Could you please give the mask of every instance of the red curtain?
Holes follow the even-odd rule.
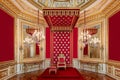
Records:
[[[0,38],[1,36],[0,41],[0,62],[5,61],[14,60],[14,18],[7,14],[7,13],[0,9],[0,28],[1,26],[0,33]]]
[[[77,58],[78,56],[78,28],[74,28],[73,31],[73,58]]]
[[[36,42],[36,55],[39,55],[40,54],[40,50],[38,44]]]
[[[86,44],[83,50],[84,50],[83,53],[84,51],[84,55],[88,55],[88,44]]]
[[[46,30],[46,58],[50,58],[50,28],[47,27]]]

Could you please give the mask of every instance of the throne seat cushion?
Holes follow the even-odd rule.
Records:
[[[50,69],[56,69],[56,66],[50,66]]]
[[[58,66],[65,66],[65,64],[58,64]]]

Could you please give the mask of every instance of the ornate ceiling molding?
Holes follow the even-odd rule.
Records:
[[[83,10],[95,2],[97,0],[90,0],[89,2],[84,5],[80,6],[79,5],[76,7],[79,7],[81,11],[82,10]]]
[[[11,1],[12,0],[1,0],[0,3],[0,7],[2,8],[7,12],[13,13],[12,14],[12,16],[16,16],[16,17],[33,23],[38,23],[38,17],[36,16],[31,15],[23,12],[16,7]],[[47,25],[43,17],[39,18],[40,23],[39,21],[39,23],[43,25]]]
[[[120,0],[113,0],[109,1],[110,3],[105,6],[105,3],[107,3],[107,0],[102,1],[102,0],[101,1],[99,4],[100,4],[97,8],[97,5],[93,6],[92,8],[88,10],[89,15],[86,20],[87,22],[95,20],[98,20],[104,17],[105,19],[105,17],[109,17],[111,16],[120,10],[120,7],[117,6],[120,6]],[[12,1],[13,0],[0,0],[0,7],[6,11],[10,13],[14,16],[16,16],[21,19],[34,23],[38,22],[37,21],[37,16],[34,15],[36,14],[31,15],[24,12],[19,9]],[[76,25],[80,25],[83,24],[83,17],[81,16],[78,21]],[[40,23],[47,25],[46,22],[42,16],[39,17],[42,17],[38,19],[40,19]],[[42,8],[46,6],[39,6],[41,5],[37,6],[37,8],[42,9],[44,9]],[[21,1],[18,0],[16,1],[21,3],[22,1]],[[31,3],[30,1],[34,1],[32,0],[28,0],[28,2],[29,2]],[[89,6],[87,3],[85,6]],[[26,12],[29,12],[30,11],[30,7],[29,10]],[[97,1],[95,0],[89,0],[92,1]],[[20,7],[26,7],[24,6],[20,5],[22,6]],[[32,3],[34,6],[36,5],[35,3],[35,5]],[[80,9],[82,10],[82,6]],[[27,9],[23,9],[24,11]],[[24,5],[26,5],[25,3]],[[40,15],[42,15],[41,13]],[[100,7],[101,6],[103,7]],[[94,11],[96,12],[93,12]]]
[[[15,6],[10,2],[7,0],[0,0],[0,4],[1,6],[4,10],[8,10],[7,13],[8,11],[12,12],[17,15],[18,14],[20,13],[20,10],[17,9],[16,6]]]
[[[44,7],[48,7],[44,5],[45,4],[37,3],[36,2],[32,0],[28,0],[28,2],[29,2],[38,8],[42,10]],[[39,0],[37,1],[39,2]]]
[[[99,20],[105,18],[105,15],[101,12],[98,13],[87,17],[86,18],[86,23],[91,22],[97,20]],[[76,26],[80,27],[80,25],[84,24],[84,19],[83,18],[79,18],[78,22],[77,22]]]
[[[117,6],[120,6],[120,1],[116,0],[111,0],[113,1],[109,1],[111,2],[105,6],[104,7],[101,11],[101,9],[102,8],[98,7],[100,11],[99,11],[96,13],[94,12],[90,14],[89,10],[90,11],[89,9],[87,13],[89,14],[86,14],[90,16],[86,17],[86,22],[90,22],[95,20],[99,20],[104,18],[109,17],[116,13],[116,12],[120,11],[120,7]],[[77,26],[79,26],[85,23],[84,22],[83,16],[81,16],[78,21],[76,25]],[[107,3],[106,0],[105,2],[100,4],[100,5],[104,5],[103,4]]]
[[[112,0],[111,2],[107,7],[102,10],[102,14],[103,13],[108,17],[112,16],[114,14],[119,11],[120,11],[120,6],[119,8],[120,4],[120,0]]]
[[[30,2],[32,4],[42,10],[43,8],[48,8],[48,7],[55,8],[54,4],[55,2],[60,2],[61,3],[61,2],[67,2],[70,3],[70,2],[73,4],[71,6],[67,6],[65,7],[63,6],[63,8],[67,8],[67,7],[74,8],[74,7],[80,8],[82,10],[91,5],[91,4],[94,3],[96,0],[81,0],[81,3],[80,4],[78,4],[79,1],[76,0],[72,0],[70,1],[70,0],[50,0],[50,2],[47,0],[45,0],[43,4],[41,0],[35,1],[35,0],[28,0],[28,2]],[[72,2],[71,2],[72,1]],[[62,8],[62,7],[61,8]]]

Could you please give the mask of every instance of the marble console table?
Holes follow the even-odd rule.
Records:
[[[28,58],[30,59],[24,59],[22,62],[23,65],[24,63],[24,72],[27,72],[30,66],[31,67],[35,65],[39,65],[39,70],[40,68],[40,67],[44,61],[45,60],[31,58],[32,59]]]
[[[103,62],[101,60],[93,59],[83,59],[79,60],[80,63],[83,70],[85,68],[85,64],[90,66],[91,70],[93,65],[95,67],[95,71],[98,72],[98,67],[100,62],[101,63]]]

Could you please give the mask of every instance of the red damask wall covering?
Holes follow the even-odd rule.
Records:
[[[14,18],[7,14],[7,13],[0,9],[0,38],[1,36],[0,41],[0,62],[12,60],[14,60]]]
[[[109,18],[109,59],[111,60],[115,60],[120,61],[120,10],[119,12],[115,14]]]

